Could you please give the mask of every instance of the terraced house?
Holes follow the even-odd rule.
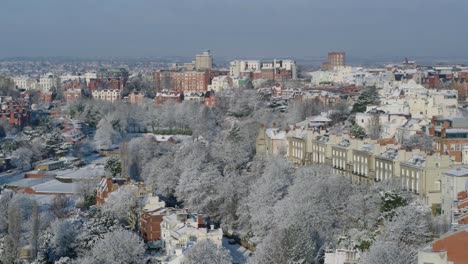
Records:
[[[435,211],[440,210],[441,206],[441,174],[449,170],[452,163],[449,156],[436,154],[432,155],[426,155],[417,151],[414,151],[410,159],[400,163],[400,179],[402,188],[415,193],[428,205],[432,207]]]

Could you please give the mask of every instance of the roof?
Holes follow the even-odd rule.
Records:
[[[408,120],[402,127],[406,128],[410,128],[414,126],[414,125],[419,123],[422,120],[417,118],[416,118],[412,118]]]
[[[277,128],[269,128],[265,130],[266,135],[271,139],[278,139],[276,140],[286,139],[286,132]]]
[[[393,160],[398,156],[398,149],[392,148],[387,149],[384,153],[383,153],[378,157],[380,157]]]
[[[367,144],[363,145],[360,149],[362,151],[369,152],[373,152],[374,146],[373,144]]]
[[[346,147],[350,146],[350,141],[347,139],[345,139],[343,140],[337,144],[339,145],[337,146]]]
[[[322,116],[313,116],[308,119],[312,122],[331,122],[332,120],[326,117]]]
[[[445,173],[448,176],[461,177],[466,176],[464,177],[468,177],[468,168],[464,167],[460,168],[459,168],[452,170],[451,170]]]
[[[407,164],[419,167],[425,167],[426,165],[426,157],[424,156],[418,155],[414,155],[405,163]]]

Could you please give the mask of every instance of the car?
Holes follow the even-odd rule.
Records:
[[[10,170],[7,170],[6,173],[12,173],[14,171]]]
[[[229,239],[228,242],[228,244],[232,245],[237,244],[237,241],[234,239]]]

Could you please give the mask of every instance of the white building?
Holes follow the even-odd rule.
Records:
[[[53,74],[52,73],[48,73],[48,74],[41,75],[36,86],[36,89],[40,89],[40,90],[49,92],[50,91],[54,88],[57,88],[57,85],[60,79]]]
[[[397,87],[387,86],[380,91],[381,100],[380,109],[388,113],[401,114],[410,114],[414,118],[420,118],[431,117],[436,115],[447,116],[458,116],[458,94],[456,90],[429,90],[418,84],[413,80],[411,80],[406,83],[402,83]]]
[[[216,92],[219,92],[224,90],[230,88],[230,86],[229,81],[227,76],[218,76],[213,78],[211,83],[212,84],[208,85],[208,90],[212,90]]]
[[[38,81],[33,78],[32,78],[25,76],[21,76],[17,77],[14,77],[13,80],[16,88],[19,89],[24,89],[28,90],[30,89],[34,89],[37,82]]]
[[[457,194],[468,189],[468,168],[458,168],[442,174],[442,205],[441,203],[442,214],[447,217],[447,219],[452,221],[452,224],[455,220],[452,214],[457,210],[456,205],[454,208],[455,202],[458,199]]]
[[[324,264],[357,264],[359,260],[360,256],[359,252],[356,250],[338,249],[334,251],[336,252],[327,252],[325,253],[325,257]]]
[[[114,102],[119,101],[121,100],[120,91],[121,90],[115,89],[107,89],[103,90],[94,90],[92,91],[92,95],[93,99],[97,100],[101,100],[110,102]]]
[[[380,110],[373,109],[365,113],[356,113],[356,117],[355,120],[356,124],[363,128],[368,135],[372,135],[379,132],[380,138],[393,138],[400,127],[407,123],[409,116],[401,114],[394,114],[380,113]]]
[[[249,60],[237,60],[230,62],[230,76],[233,78],[237,78],[241,77],[241,73],[248,72],[261,72],[262,69],[279,69],[291,71],[292,75],[292,79],[297,79],[297,66],[295,60],[279,60],[275,59],[271,61]]]

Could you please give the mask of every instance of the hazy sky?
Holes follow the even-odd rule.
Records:
[[[189,56],[206,49],[211,49],[214,55],[228,58],[239,57],[306,57],[323,56],[329,50],[345,50],[349,55],[357,57],[390,56],[433,56],[452,57],[458,55],[468,57],[466,26],[468,25],[468,0],[462,0],[74,0],[0,0],[0,57],[21,56],[75,56],[86,57],[103,56],[128,57],[181,55]]]

